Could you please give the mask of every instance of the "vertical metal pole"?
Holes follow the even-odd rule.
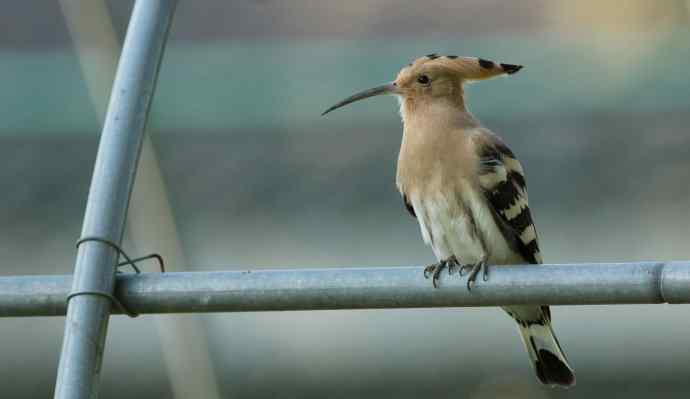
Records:
[[[83,224],[82,237],[99,237],[117,243],[121,242],[126,214],[150,106],[166,39],[177,0],[138,0],[134,6],[114,82],[97,156]],[[81,399],[97,397],[99,379],[106,333],[111,304],[106,297],[94,295],[80,295],[72,298],[67,311],[65,331],[57,378],[55,394],[55,399]],[[88,241],[80,246],[77,255],[72,292],[96,291],[109,293],[113,292],[117,252],[102,242]]]

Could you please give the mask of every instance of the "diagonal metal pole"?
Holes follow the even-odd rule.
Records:
[[[114,83],[99,146],[82,229],[82,237],[97,237],[119,244],[122,238],[125,219],[150,106],[167,35],[177,0],[138,0],[133,8]],[[100,292],[110,294],[114,288],[117,251],[106,244],[96,241],[86,241],[78,249],[72,289],[72,293],[85,293],[72,298],[68,306],[63,343],[56,383],[55,398],[62,399],[96,398],[98,394],[98,386],[111,303],[107,296],[86,293]]]
[[[138,253],[160,253],[165,259],[166,272],[185,271],[187,265],[180,241],[165,183],[159,165],[156,148],[150,137],[152,130],[148,128],[143,142],[126,222],[125,243],[128,233],[131,241],[129,248]],[[116,70],[121,43],[115,31],[106,0],[59,0],[82,68],[82,74],[99,119],[103,119]],[[162,357],[173,397],[177,399],[200,397],[207,399],[219,399],[221,396],[209,350],[206,326],[200,318],[190,315],[166,315],[153,318],[162,351]]]

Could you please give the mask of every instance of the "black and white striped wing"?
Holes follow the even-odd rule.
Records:
[[[538,242],[536,229],[529,209],[526,183],[522,166],[510,149],[497,136],[492,136],[490,141],[485,143],[478,148],[480,159],[479,177],[480,185],[494,212],[494,216],[506,237],[513,247],[529,263],[542,263]]]

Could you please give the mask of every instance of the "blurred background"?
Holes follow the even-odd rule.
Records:
[[[406,212],[393,183],[401,130],[396,101],[380,97],[319,117],[324,108],[356,91],[391,80],[402,66],[425,53],[468,55],[527,66],[516,76],[471,85],[467,96],[472,113],[509,143],[527,170],[531,202],[545,260],[550,263],[690,259],[690,210],[690,78],[690,1],[522,1],[476,0],[232,1],[210,0],[202,2],[181,1],[174,19],[149,123],[151,184],[138,180],[124,247],[133,255],[159,250],[182,270],[226,270],[249,268],[423,265],[435,260],[421,240],[416,222]],[[141,397],[154,398],[347,398],[416,397],[519,398],[686,398],[690,390],[690,319],[687,306],[555,307],[554,329],[577,373],[578,385],[569,391],[552,390],[538,385],[512,321],[496,308],[301,312],[122,317],[111,318],[101,381],[101,398]],[[30,1],[4,3],[0,24],[0,250],[3,274],[71,274],[114,61],[132,8],[132,1]],[[2,319],[0,326],[0,397],[35,398],[52,396],[65,318]],[[155,217],[143,209],[163,209]]]

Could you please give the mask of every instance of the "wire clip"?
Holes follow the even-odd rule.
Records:
[[[110,240],[99,237],[89,237],[91,236],[79,239],[76,244],[77,249],[83,242],[95,241],[107,244],[118,252],[118,259],[121,255],[126,261],[120,262],[115,266],[118,268],[129,265],[133,269],[135,274],[140,274],[141,272],[136,263],[139,262],[150,259],[157,259],[161,273],[165,273],[165,268],[162,256],[158,254],[152,254],[139,258],[131,259],[119,245]],[[101,291],[80,291],[76,292],[73,292],[68,295],[66,300],[67,304],[74,297],[82,295],[91,295],[100,296],[108,299],[126,315],[133,318],[138,316],[139,314],[130,310],[116,297],[113,294]],[[116,273],[120,273],[119,269]]]

